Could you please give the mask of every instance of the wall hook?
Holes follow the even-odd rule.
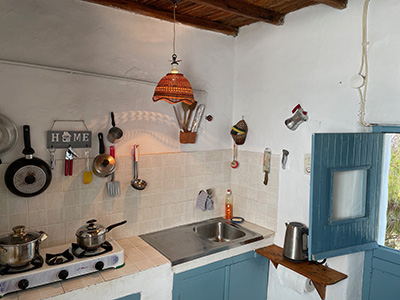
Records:
[[[282,158],[281,163],[282,169],[286,169],[287,161],[289,153],[289,151],[285,149],[283,149],[282,152]]]

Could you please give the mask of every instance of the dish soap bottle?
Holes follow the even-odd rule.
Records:
[[[228,189],[226,193],[225,204],[225,219],[229,219],[228,220],[232,218],[232,214],[233,208],[232,203],[233,199],[232,195],[231,190]]]

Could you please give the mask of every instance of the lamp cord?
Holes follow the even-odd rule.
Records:
[[[173,54],[177,53],[175,51],[175,42],[176,30],[175,26],[176,22],[175,10],[176,10],[177,5],[178,4],[174,3],[173,16],[174,21],[173,28]]]

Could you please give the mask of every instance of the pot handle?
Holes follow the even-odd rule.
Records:
[[[3,253],[7,253],[8,252],[7,249],[6,249],[1,246],[0,245],[0,249]]]
[[[45,232],[41,231],[39,231],[41,235],[40,234],[39,241],[40,242],[41,242],[45,241],[48,237],[48,236]]]
[[[112,127],[115,127],[116,125],[115,121],[114,112],[111,112],[111,121]]]
[[[114,228],[116,227],[124,224],[127,223],[127,220],[124,220],[124,221],[114,224],[111,225],[106,228],[106,232],[108,232]]]
[[[99,152],[100,154],[104,154],[105,152],[105,147],[104,142],[103,135],[100,131],[100,133],[98,133],[99,145]]]
[[[35,152],[33,148],[31,146],[30,131],[30,127],[29,125],[25,125],[23,126],[23,130],[24,146],[25,146],[22,152],[25,156],[33,155]]]

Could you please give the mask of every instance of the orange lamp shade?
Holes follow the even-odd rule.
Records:
[[[154,103],[160,100],[166,101],[171,104],[175,104],[180,102],[184,102],[190,105],[195,102],[193,92],[190,83],[181,73],[169,73],[161,79],[158,84],[154,92],[153,99]]]

